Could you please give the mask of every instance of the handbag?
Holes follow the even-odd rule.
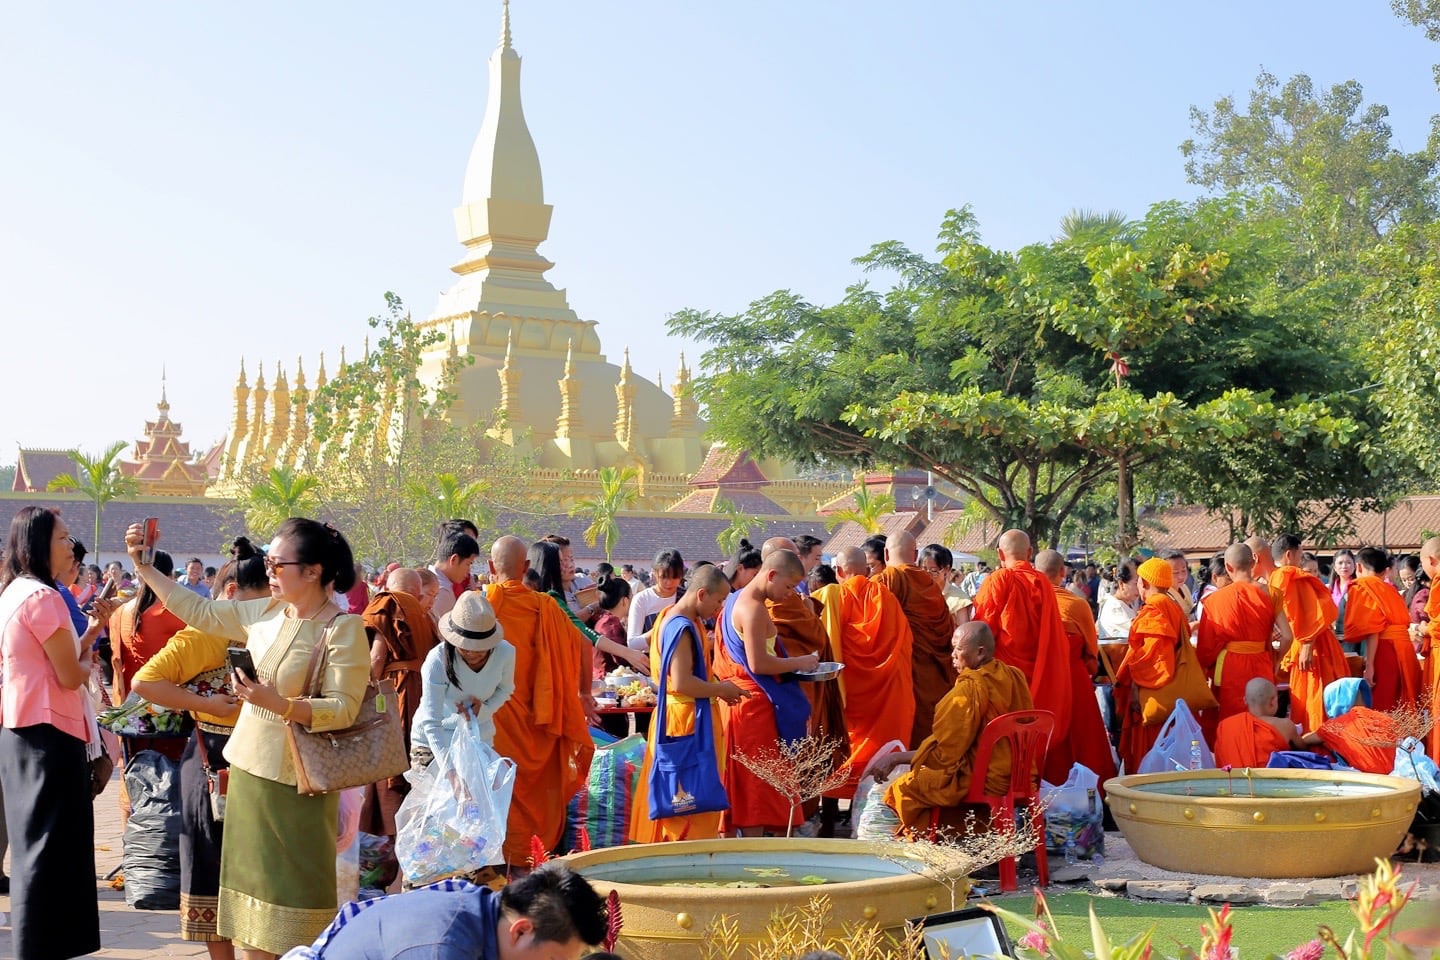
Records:
[[[101,754],[88,762],[91,780],[92,800],[98,797],[105,789],[112,777],[115,767],[114,761],[106,750],[102,749]]]
[[[1181,636],[1176,651],[1176,676],[1163,687],[1153,690],[1141,688],[1143,724],[1148,726],[1162,723],[1170,716],[1177,700],[1183,699],[1192,711],[1218,708],[1218,702],[1212,693],[1208,679],[1198,660],[1198,654],[1186,636]]]
[[[224,822],[228,787],[228,768],[215,771],[209,762],[207,749],[197,725],[195,733],[197,751],[200,757],[206,781],[206,790],[214,822]]]
[[[694,700],[695,718],[693,731],[690,735],[670,736],[667,732],[667,706],[666,692],[670,664],[678,643],[671,646],[664,657],[654,719],[655,753],[649,779],[649,815],[652,820],[725,810],[729,808],[728,798],[721,779],[712,730],[712,703],[707,697]],[[704,678],[704,655],[692,626],[691,631],[696,675]]]
[[[400,717],[391,707],[398,703],[394,681],[387,679],[369,680],[354,723],[343,730],[316,732],[286,720],[287,734],[294,762],[297,791],[304,795],[317,795],[370,784],[402,773],[410,767]],[[326,625],[310,659],[305,689],[307,696],[319,697],[329,637],[338,614]]]

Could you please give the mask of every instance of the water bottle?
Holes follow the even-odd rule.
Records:
[[[1203,763],[1203,758],[1201,744],[1200,740],[1196,739],[1191,741],[1190,752],[1190,770],[1198,770],[1202,769]]]
[[[1077,864],[1079,858],[1076,844],[1073,832],[1067,833],[1067,835],[1064,847],[1064,853],[1065,863],[1069,865]]]

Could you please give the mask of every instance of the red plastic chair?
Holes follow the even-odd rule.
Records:
[[[1014,825],[1017,806],[1029,805],[1036,822],[1032,827],[1040,840],[1035,850],[1039,886],[1048,886],[1048,863],[1044,838],[1045,821],[1038,809],[1040,773],[1043,769],[1054,725],[1054,713],[1046,710],[1023,710],[1000,715],[986,725],[978,742],[970,787],[964,803],[988,808],[991,827]],[[1008,791],[1003,795],[985,794],[986,775],[996,743],[1009,739],[1011,751],[1011,775]],[[999,863],[1001,893],[1018,890],[1017,858],[1008,856]],[[935,835],[940,819],[940,808],[934,808],[931,815],[931,837]]]

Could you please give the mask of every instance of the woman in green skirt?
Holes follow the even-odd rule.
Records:
[[[232,940],[248,960],[267,960],[315,939],[336,914],[335,840],[338,823],[338,794],[299,795],[284,724],[294,722],[315,731],[344,729],[354,722],[369,676],[368,644],[361,617],[342,614],[332,596],[354,586],[354,562],[348,543],[333,526],[293,517],[279,528],[265,558],[271,597],[247,601],[205,601],[144,564],[144,531],[138,523],[127,530],[126,543],[139,575],[180,619],[201,631],[245,645],[252,657],[258,677],[233,676],[236,695],[244,704],[224,755],[231,765],[221,863],[217,934]],[[304,687],[311,654],[321,642],[327,647],[319,697]]]

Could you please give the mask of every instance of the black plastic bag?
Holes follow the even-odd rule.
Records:
[[[157,752],[146,750],[133,755],[123,774],[132,812],[123,835],[122,869],[126,902],[132,908],[150,910],[178,909],[180,889],[179,834],[181,827],[181,798],[178,764]]]

